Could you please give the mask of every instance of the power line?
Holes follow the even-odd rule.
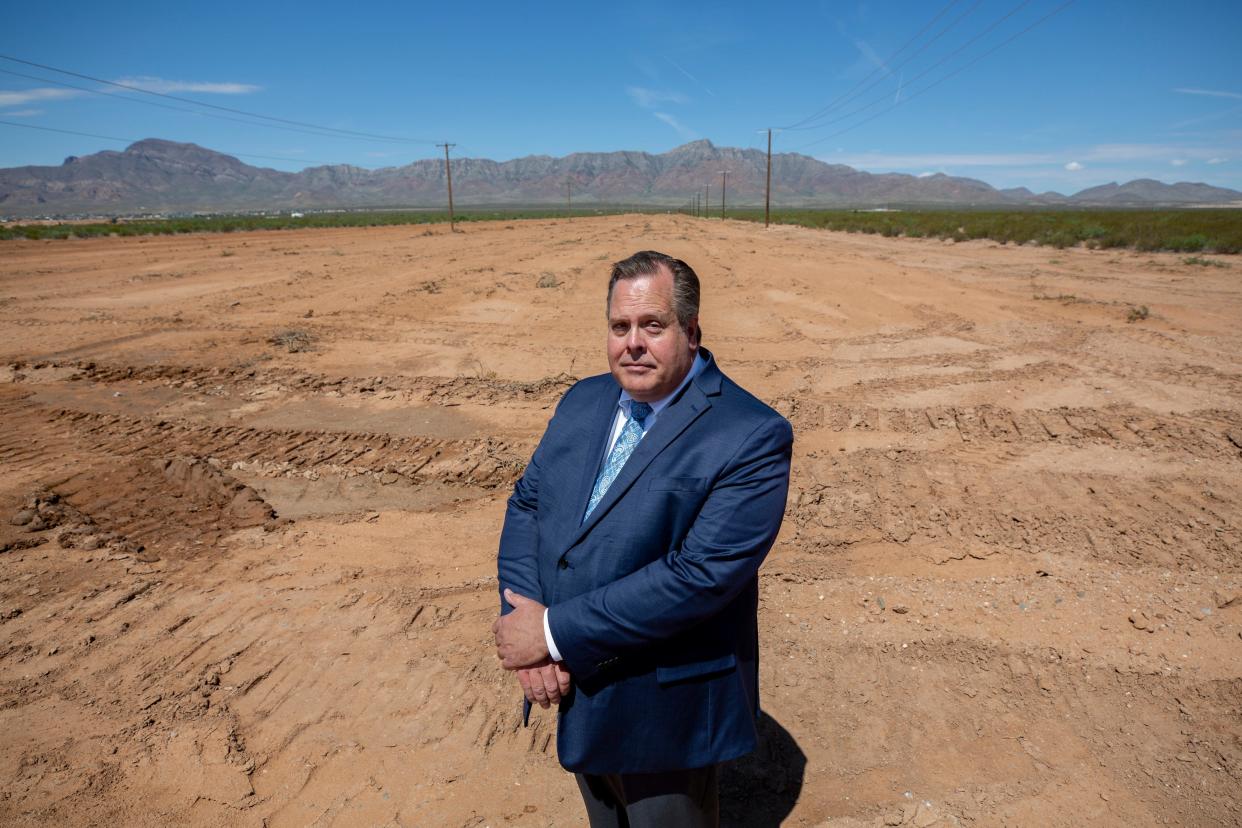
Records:
[[[386,135],[329,127],[316,124],[280,118],[194,100],[88,75],[3,54],[0,54],[0,59],[6,60],[106,85],[193,105],[283,124],[319,130],[346,136],[401,143],[432,144],[431,140]]]
[[[912,83],[916,82],[975,44],[1030,3],[1032,0],[1022,0],[1016,6],[966,42],[946,55],[911,79],[906,83]],[[811,127],[803,127],[800,129],[821,129],[847,120],[870,109],[888,99],[888,94],[884,93],[865,104],[849,112]]]
[[[92,133],[0,120],[1,125],[93,138],[130,144],[139,142],[144,139],[123,138]],[[305,164],[336,165],[340,162],[332,162],[245,153],[239,153],[211,150],[211,151],[237,157],[282,161]]]
[[[961,0],[951,0],[938,13],[900,48],[890,55],[887,60],[874,67],[870,73],[843,94],[815,113],[782,129],[790,130],[807,129],[803,125],[820,117],[866,89],[858,89],[883,68],[888,70],[886,76],[892,75],[892,70],[887,68],[889,63],[913,43],[941,17]],[[978,0],[975,4],[934,37],[917,52],[905,60],[903,64],[924,50],[955,25],[975,8],[982,0]]]
[[[895,53],[884,66],[876,67],[871,74],[884,69],[886,73],[864,86],[865,80],[855,87],[856,91],[847,94],[809,119],[805,119],[796,129],[800,131],[821,128],[824,124],[810,125],[809,121],[821,119],[849,101],[855,99],[892,75],[893,71],[901,68],[933,45],[979,7],[984,0],[976,0],[973,4],[955,18],[913,53],[894,66],[888,65],[894,57],[909,45],[908,43]]]
[[[182,107],[150,100],[126,96],[98,89],[94,89],[49,78],[45,78],[1,68],[0,73],[14,76],[107,97],[111,99],[150,106],[238,123],[311,135],[319,137],[342,139],[348,137],[296,127],[265,123]],[[378,139],[348,139],[355,140],[378,141]]]
[[[843,129],[793,149],[792,153],[818,144],[851,131],[885,114],[895,108],[949,80],[1053,17],[1072,4],[1076,0],[1067,0],[1047,14],[1000,43],[969,61],[957,69],[915,92],[909,94],[903,99],[865,119]]]

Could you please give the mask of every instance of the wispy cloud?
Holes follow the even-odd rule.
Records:
[[[1134,161],[1171,161],[1175,159],[1201,160],[1221,154],[1219,147],[1200,147],[1163,144],[1100,144],[1088,149],[1080,154],[1089,160],[1109,162]]]
[[[666,104],[681,105],[687,103],[689,99],[678,91],[648,88],[637,86],[626,86],[625,92],[637,106],[650,112],[653,116],[673,129],[684,139],[693,139],[698,137],[697,133],[685,125],[673,115],[660,109]]]
[[[1179,158],[1175,158],[1170,161],[1173,166],[1178,167],[1184,166],[1189,163],[1188,159]]]
[[[260,91],[261,87],[251,84],[232,82],[210,82],[173,80],[150,76],[119,78],[118,83],[152,92],[166,94],[182,92],[229,95],[238,95],[249,94]]]
[[[823,157],[819,160],[859,167],[918,168],[944,168],[954,166],[1008,166],[1028,164],[1056,163],[1057,156],[1047,154],[1027,153],[929,153],[895,154],[872,152],[849,155]]]
[[[1228,151],[1220,144],[1205,146],[1165,144],[1100,144],[1084,147],[1067,147],[1051,152],[937,153],[886,153],[877,151],[858,153],[837,153],[818,156],[820,161],[849,165],[861,169],[910,170],[1004,167],[1063,167],[1071,171],[1084,168],[1086,164],[1103,165],[1131,162],[1182,163],[1228,157]],[[1072,159],[1070,163],[1082,166],[1072,168],[1065,163],[1067,158]]]
[[[34,117],[45,114],[45,110],[39,109],[25,109],[23,110],[16,110],[3,112],[4,117],[16,117],[20,118],[27,117]]]
[[[872,64],[877,67],[887,70],[887,66],[883,59],[874,50],[866,41],[855,39],[854,44],[861,54]]]
[[[1218,90],[1209,90],[1194,88],[1176,88],[1172,91],[1183,94],[1237,99],[1242,100],[1242,93]]]
[[[1179,130],[1191,126],[1216,120],[1242,111],[1242,106],[1234,106],[1227,109],[1188,119],[1177,122],[1170,125],[1172,130]]]
[[[682,137],[686,139],[694,139],[698,137],[697,133],[677,120],[673,115],[663,112],[656,111],[651,114],[672,128]]]
[[[1084,165],[1076,161],[1070,161],[1063,166],[1068,171],[1074,172],[1079,171],[1084,169]]]
[[[639,106],[645,109],[653,109],[666,103],[679,104],[684,104],[689,101],[683,94],[673,91],[659,90],[635,86],[627,86],[625,90],[628,96]]]
[[[1215,157],[1207,159],[1206,163],[1210,165],[1216,165],[1226,163],[1228,159],[1221,157]]]
[[[52,88],[34,88],[23,90],[13,90],[0,91],[0,106],[17,106],[32,102],[76,97],[85,93],[76,90]]]
[[[666,55],[664,59],[678,71],[706,92],[710,97],[715,97],[714,93],[699,80],[700,79],[691,73],[681,65]]]

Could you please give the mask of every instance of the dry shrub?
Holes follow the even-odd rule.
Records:
[[[290,353],[296,353],[311,350],[314,343],[314,336],[308,331],[296,329],[289,329],[272,335],[268,339],[269,343],[278,347],[284,347]]]

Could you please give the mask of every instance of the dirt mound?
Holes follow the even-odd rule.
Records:
[[[154,463],[155,468],[161,471],[165,479],[179,486],[184,494],[199,505],[204,504],[218,508],[221,514],[231,519],[233,528],[263,525],[276,517],[275,512],[253,489],[228,476],[204,461],[181,458],[175,458]]]
[[[55,486],[57,494],[97,525],[107,528],[113,534],[125,538],[136,551],[147,549],[166,554],[176,551],[184,553],[215,547],[222,538],[244,527],[276,526],[276,513],[253,489],[200,459],[173,458],[101,464],[74,474]]]

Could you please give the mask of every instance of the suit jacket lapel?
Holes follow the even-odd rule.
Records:
[[[679,436],[700,416],[712,406],[708,397],[693,381],[678,399],[661,413],[654,427],[646,434],[594,510],[584,523],[573,531],[564,549],[570,548],[597,523],[632,485],[654,458]],[[591,464],[591,477],[586,483],[586,496],[581,504],[580,515],[585,511],[587,501],[594,483],[596,464]]]
[[[582,464],[582,477],[577,490],[581,497],[575,504],[574,519],[579,522],[586,509],[602,460],[609,435],[614,424],[620,392],[620,386],[614,386],[597,401],[591,420],[585,429],[589,437],[587,441],[587,453]]]

